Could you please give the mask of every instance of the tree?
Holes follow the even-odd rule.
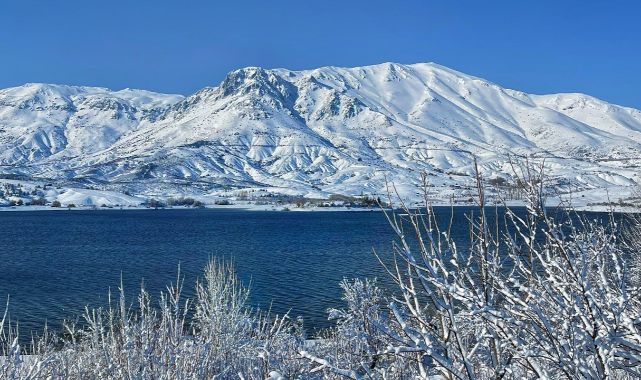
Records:
[[[154,199],[156,198],[150,198],[146,203],[148,208],[160,208],[165,207],[165,203],[164,205],[161,201]]]
[[[57,208],[61,207],[61,203],[57,200],[55,200],[51,203],[51,207]]]
[[[30,201],[30,205],[38,205],[42,206],[46,205],[47,202],[45,198],[41,197],[37,198]]]

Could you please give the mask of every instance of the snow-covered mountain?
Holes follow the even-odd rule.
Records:
[[[44,179],[64,184],[89,185],[142,194],[206,194],[236,188],[259,188],[316,197],[337,194],[383,193],[388,178],[410,195],[422,169],[430,173],[435,192],[443,196],[471,178],[473,155],[477,156],[486,177],[510,177],[509,155],[535,155],[547,158],[548,170],[562,190],[584,191],[634,185],[641,160],[641,111],[617,106],[583,94],[532,95],[513,90],[431,63],[407,65],[387,63],[357,68],[327,67],[303,71],[249,67],[231,72],[218,86],[205,88],[190,96],[166,95],[139,90],[112,91],[102,88],[33,84],[0,90],[0,174],[25,179]]]

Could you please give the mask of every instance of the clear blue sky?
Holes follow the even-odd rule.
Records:
[[[103,86],[118,89],[127,87],[188,94],[208,85],[217,85],[228,71],[245,66],[280,67],[303,69],[327,65],[356,66],[390,61],[404,63],[433,61],[508,87],[534,93],[567,92],[585,92],[615,103],[641,108],[641,1],[518,1],[376,1],[281,1],[275,0],[253,1],[60,1],[0,0],[0,88],[31,82],[40,82]]]

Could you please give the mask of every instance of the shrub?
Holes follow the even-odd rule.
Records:
[[[167,205],[170,206],[191,206],[196,207],[196,204],[202,204],[202,203],[192,198],[171,198],[171,197],[167,199]]]
[[[51,203],[51,207],[57,208],[61,207],[61,203],[57,200],[55,200]]]
[[[165,204],[160,201],[153,198],[152,198],[145,202],[145,205],[150,208],[161,208],[165,207]]]
[[[46,205],[47,202],[45,198],[41,197],[39,198],[33,199],[30,201],[30,205],[38,205],[42,206]]]
[[[386,213],[397,236],[392,262],[386,269],[398,286],[384,311],[377,291],[366,284],[355,282],[347,291],[356,294],[347,313],[339,314],[342,322],[325,344],[330,350],[302,353],[322,372],[354,378],[454,378],[458,379],[521,378],[603,378],[632,379],[641,377],[641,289],[631,276],[629,257],[638,257],[640,253],[619,243],[617,224],[607,226],[569,213],[560,219],[550,216],[544,205],[539,178],[530,177],[532,171],[523,171],[522,187],[527,204],[527,215],[523,217],[507,208],[504,220],[493,220],[513,226],[515,232],[510,235],[494,230],[484,202],[484,190],[479,184],[477,217],[470,219],[470,249],[459,250],[449,232],[451,226],[440,226],[429,202],[419,212],[400,203],[401,214]],[[349,359],[349,350],[357,351],[360,359]],[[341,347],[347,347],[341,355],[329,355]],[[477,170],[477,184],[483,183]]]
[[[9,325],[5,317],[0,323],[0,378],[29,379],[63,378],[68,379],[138,378],[145,379],[242,378],[246,379],[297,378],[310,371],[307,363],[299,358],[297,351],[305,342],[301,326],[286,315],[281,317],[253,311],[247,306],[248,290],[241,285],[232,266],[218,261],[210,261],[204,272],[204,279],[196,284],[196,295],[193,303],[182,296],[183,282],[179,271],[177,281],[161,294],[158,308],[154,307],[148,293],[142,288],[135,308],[129,308],[121,285],[118,300],[106,309],[87,310],[84,316],[85,330],[72,323],[65,324],[66,339],[46,334],[32,345],[31,352],[36,356],[22,357],[17,337],[17,329]]]

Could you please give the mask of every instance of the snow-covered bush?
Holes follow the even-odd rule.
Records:
[[[631,283],[637,287],[641,287],[641,216],[638,214],[634,214],[627,216],[623,231],[623,241],[629,253],[630,268],[631,274]]]
[[[348,360],[322,352],[302,353],[320,369],[352,378],[406,378],[407,362],[412,361],[415,371],[411,377],[459,379],[547,378],[552,379],[614,378],[629,379],[641,377],[641,293],[629,276],[628,259],[630,252],[619,242],[620,230],[614,220],[607,226],[568,212],[561,217],[550,215],[543,202],[542,181],[532,179],[530,171],[522,180],[527,209],[525,216],[508,208],[501,219],[498,209],[486,208],[481,176],[477,175],[478,207],[476,217],[470,218],[470,247],[460,250],[449,232],[452,227],[439,225],[426,193],[424,210],[413,210],[401,203],[401,213],[388,213],[388,218],[397,236],[392,265],[385,266],[398,286],[385,311],[363,301],[373,313],[351,310],[341,317],[343,321],[364,318],[375,328],[371,331],[353,326],[348,330],[356,333],[357,338],[341,332],[334,335],[335,340],[355,339],[363,353],[361,360]],[[376,290],[361,287],[359,296],[375,302],[378,298]],[[391,360],[374,361],[369,358],[392,356]],[[357,326],[368,326],[367,322],[358,321]],[[501,222],[512,228],[499,228]]]
[[[380,354],[386,350],[389,338],[381,326],[387,325],[387,312],[383,309],[384,301],[383,292],[376,285],[375,281],[357,279],[352,282],[344,280],[341,284],[344,292],[343,299],[348,307],[343,310],[332,309],[329,314],[330,318],[336,321],[336,326],[323,332],[313,344],[300,353],[303,356],[315,364],[314,372],[322,374],[324,379],[355,378],[412,378],[416,373],[416,367],[411,361],[396,355]]]
[[[204,282],[198,283],[193,308],[190,301],[182,298],[183,283],[179,274],[177,284],[168,287],[161,297],[158,307],[153,307],[149,296],[145,290],[141,289],[136,310],[127,305],[122,288],[117,302],[106,309],[86,310],[84,318],[87,328],[79,329],[72,324],[66,326],[67,339],[61,340],[46,336],[35,341],[30,351],[33,355],[22,355],[15,329],[7,327],[5,318],[0,326],[0,379],[228,379],[265,379],[269,376],[295,378],[309,371],[306,362],[299,358],[298,352],[305,342],[301,327],[286,316],[278,317],[253,312],[246,306],[247,292],[236,278],[232,267],[212,260],[206,267]]]

